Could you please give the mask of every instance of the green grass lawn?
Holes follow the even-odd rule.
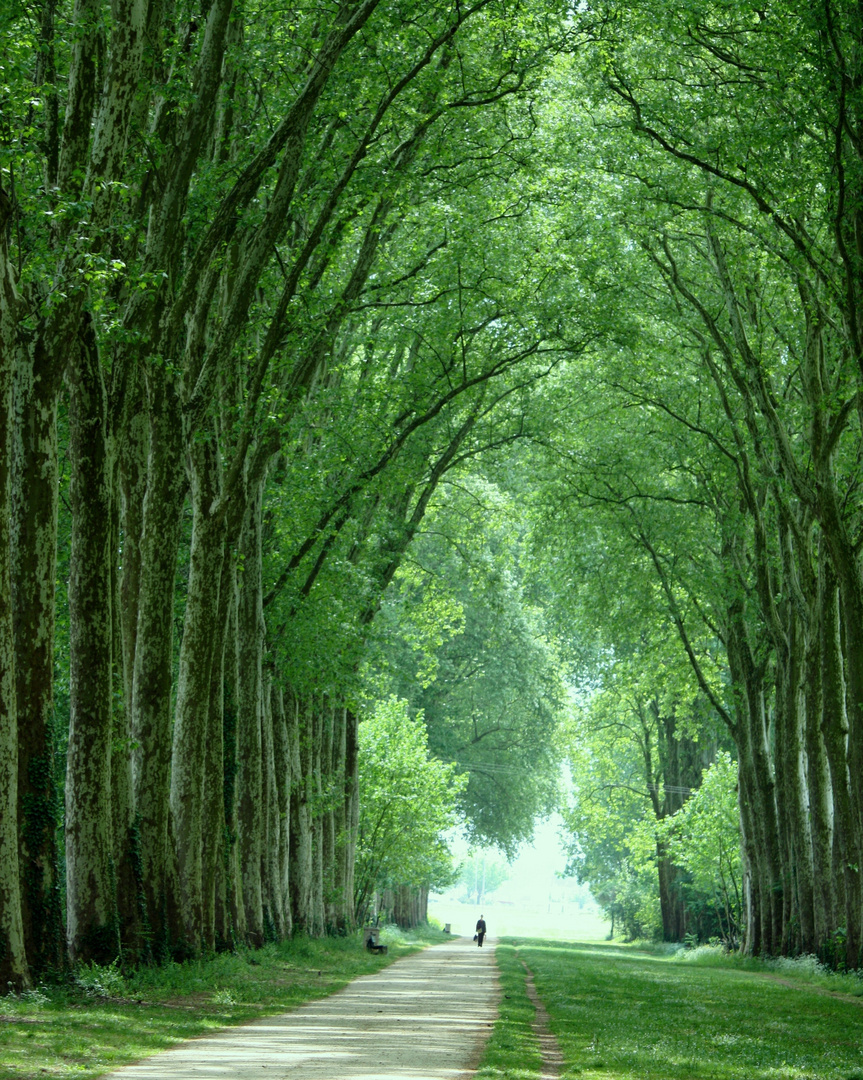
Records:
[[[582,944],[520,939],[500,945],[506,990],[513,979],[524,982],[509,958],[522,957],[534,974],[536,987],[547,1008],[567,1065],[564,1077],[595,1080],[863,1080],[863,999],[832,993],[788,976],[687,963],[669,956],[654,956],[628,947],[596,943]],[[506,1065],[499,1060],[485,1075],[507,1077]],[[525,1069],[525,1061],[512,1058],[513,1070]],[[539,1073],[513,1071],[512,1076],[535,1076]]]
[[[358,975],[370,973],[432,941],[448,940],[444,934],[431,930],[420,936],[384,931],[381,940],[390,946],[386,958],[367,953],[359,936],[314,941],[301,938],[243,953],[218,955],[210,959],[140,970],[125,979],[109,969],[84,973],[77,984],[40,988],[21,996],[0,996],[0,1079],[17,1080],[53,1077],[90,1078],[172,1046],[179,1041],[261,1016],[283,1011],[338,990]]]

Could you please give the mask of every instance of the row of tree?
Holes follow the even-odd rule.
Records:
[[[574,237],[587,230],[596,250],[592,279],[613,294],[616,308],[603,351],[594,355],[589,382],[559,381],[553,407],[561,425],[545,439],[542,523],[549,557],[566,570],[570,612],[594,642],[592,669],[594,763],[620,745],[614,732],[627,731],[616,774],[596,782],[583,773],[582,799],[598,798],[603,785],[632,786],[642,813],[659,820],[674,811],[722,745],[737,759],[746,948],[756,952],[812,951],[857,967],[863,962],[863,767],[863,584],[860,499],[863,345],[861,333],[863,186],[860,10],[853,4],[645,2],[605,5],[586,51],[560,67],[555,88],[577,95],[584,108],[576,114],[554,99],[544,112],[557,213]],[[654,859],[663,895],[681,867],[669,869],[667,844],[653,828]],[[682,926],[667,895],[662,922],[665,935],[678,936]],[[670,627],[690,672],[682,675],[663,627]]]
[[[430,751],[469,776],[457,798],[475,836],[512,851],[555,797],[555,723],[567,706],[561,668],[578,669],[577,753],[586,763],[578,795],[634,787],[648,813],[664,933],[677,937],[689,925],[674,884],[695,870],[663,823],[676,818],[720,751],[735,751],[743,857],[738,908],[714,887],[713,917],[753,952],[818,951],[859,967],[863,945],[863,574],[860,563],[863,234],[862,29],[856,5],[653,0],[572,7],[489,0],[453,4],[345,0],[287,10],[282,2],[43,0],[4,8],[0,212],[0,977],[17,985],[65,961],[173,955],[291,932],[348,928],[373,887],[426,888],[389,871],[358,877],[360,719],[394,694],[424,719]]]
[[[20,985],[67,962],[184,955],[268,936],[349,928],[367,906],[368,880],[357,877],[359,716],[370,627],[437,490],[479,454],[521,438],[529,389],[584,342],[569,319],[551,316],[541,292],[542,258],[526,259],[524,208],[508,183],[529,171],[534,102],[542,72],[569,32],[552,7],[481,0],[468,4],[344,0],[295,8],[280,3],[41,0],[5,6],[0,17],[4,62],[0,151],[0,981]]]

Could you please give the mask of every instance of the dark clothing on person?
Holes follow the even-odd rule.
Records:
[[[483,939],[487,931],[486,924],[483,918],[481,916],[476,925],[476,939],[479,947],[482,947],[483,943]]]

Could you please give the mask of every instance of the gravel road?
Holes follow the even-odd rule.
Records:
[[[107,1074],[106,1080],[281,1080],[461,1080],[472,1075],[497,1014],[498,992],[492,942],[479,949],[469,939],[460,938],[395,962],[376,974],[360,977],[339,993],[280,1016],[270,1017],[185,1043],[138,1064]]]

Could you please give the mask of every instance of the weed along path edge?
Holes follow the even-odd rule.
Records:
[[[493,948],[478,949],[469,939],[457,939],[400,960],[374,974],[356,978],[346,989],[282,1015],[269,1017],[189,1041],[137,1064],[106,1074],[106,1080],[247,1080],[264,1076],[304,1080],[457,1080],[474,1070],[496,1016],[499,991]]]

